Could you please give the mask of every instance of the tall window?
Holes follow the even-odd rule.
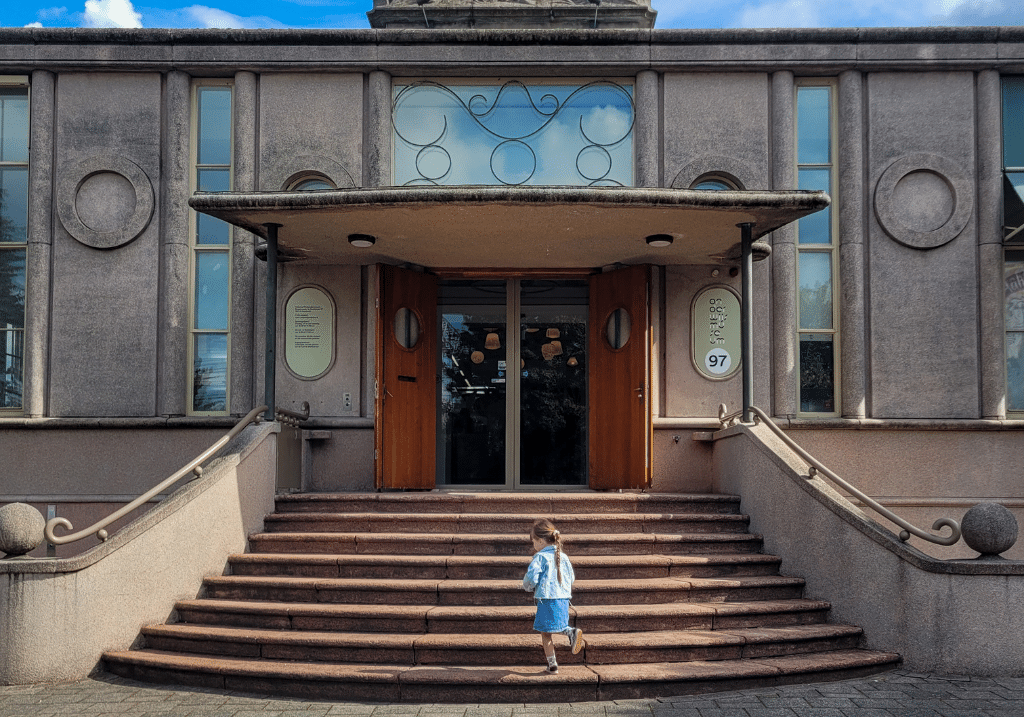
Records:
[[[226,413],[228,409],[230,338],[231,226],[221,220],[191,211],[192,274],[189,403],[190,413]],[[195,116],[193,151],[193,186],[200,191],[229,191],[232,187],[232,86],[228,83],[205,82],[194,87]]]
[[[393,183],[397,185],[435,184],[440,185],[508,185],[633,186],[633,127],[635,116],[632,84],[609,81],[542,83],[511,80],[502,84],[437,83],[433,81],[395,82],[392,118],[394,130]]]
[[[801,413],[838,414],[837,395],[838,308],[834,299],[837,258],[836,234],[833,211],[831,207],[799,220],[797,231],[797,263],[799,374],[799,401]],[[834,84],[799,84],[796,90],[796,157],[799,189],[827,191],[835,202],[836,174],[834,124]]]
[[[1004,280],[1007,377],[1007,406],[1009,411],[1024,411],[1024,77],[1008,77],[1002,79],[1003,196],[1003,238],[1005,250]]]
[[[28,205],[29,111],[27,78],[0,77],[0,351],[0,411],[22,409],[23,396],[25,301]]]

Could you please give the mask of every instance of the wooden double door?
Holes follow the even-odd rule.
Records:
[[[376,407],[376,486],[381,489],[428,489],[451,486],[478,489],[590,488],[595,489],[645,488],[650,485],[651,453],[649,266],[634,266],[588,276],[563,279],[531,276],[440,279],[435,275],[382,265],[379,269]]]

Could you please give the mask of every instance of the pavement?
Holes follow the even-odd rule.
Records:
[[[0,717],[322,717],[330,716],[365,717],[912,717],[1024,717],[1024,678],[986,678],[921,674],[898,670],[862,679],[652,699],[563,704],[379,704],[286,699],[208,689],[153,685],[101,673],[76,683],[0,686]]]

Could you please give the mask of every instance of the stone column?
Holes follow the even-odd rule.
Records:
[[[254,305],[257,292],[254,283],[254,253],[255,237],[249,232],[234,226],[232,232],[232,260],[230,402],[230,414],[243,415],[256,406],[253,390],[254,383],[253,368],[254,343],[257,335],[264,336],[254,328]],[[257,187],[257,120],[258,106],[257,77],[253,72],[241,71],[235,74],[234,83],[233,190],[254,192]]]
[[[661,162],[660,149],[661,139],[660,78],[658,73],[652,70],[645,70],[637,73],[635,91],[635,112],[634,133],[636,164],[636,187],[661,187]]]
[[[363,177],[364,186],[371,187],[391,186],[392,140],[392,95],[391,74],[381,71],[371,71],[369,75],[367,89],[367,105],[365,135],[366,153]]]
[[[977,77],[977,92],[978,213],[980,332],[979,339],[981,386],[981,418],[1006,418],[1006,376],[1004,322],[1004,279],[1001,216],[1002,187],[1001,84],[998,70],[982,70]]]
[[[796,356],[796,267],[795,226],[791,224],[774,232],[772,239],[772,285],[774,336],[773,366],[774,404],[771,412],[776,416],[796,416],[798,383]],[[794,85],[793,72],[779,71],[771,75],[771,135],[772,139],[771,174],[771,189],[795,189],[797,185],[795,167],[795,136]]]
[[[839,290],[835,298],[840,300],[840,328],[841,415],[851,418],[864,418],[867,414],[867,357],[865,281],[865,221],[864,167],[863,78],[859,71],[850,70],[840,74],[838,95],[838,205],[839,235]]]
[[[188,314],[190,251],[189,228],[190,158],[191,95],[190,76],[183,72],[173,71],[167,73],[164,83],[162,157],[160,184],[160,229],[161,253],[158,346],[158,367],[157,414],[164,416],[184,415],[187,407],[189,318]]]
[[[30,136],[27,255],[26,260],[24,367],[23,411],[26,416],[39,417],[47,415],[50,314],[53,184],[53,165],[55,126],[55,76],[50,72],[36,69],[31,76],[30,105]]]

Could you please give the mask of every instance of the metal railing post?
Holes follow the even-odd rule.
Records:
[[[276,340],[277,328],[276,323],[278,247],[278,228],[282,225],[274,223],[266,223],[267,233],[267,267],[266,290],[266,324],[265,347],[265,387],[266,421],[272,421],[276,420],[275,390],[276,386]]]
[[[748,423],[752,420],[751,410],[753,394],[753,329],[752,272],[753,268],[752,247],[752,233],[753,223],[742,223],[738,225],[741,229],[741,343],[743,422]]]

